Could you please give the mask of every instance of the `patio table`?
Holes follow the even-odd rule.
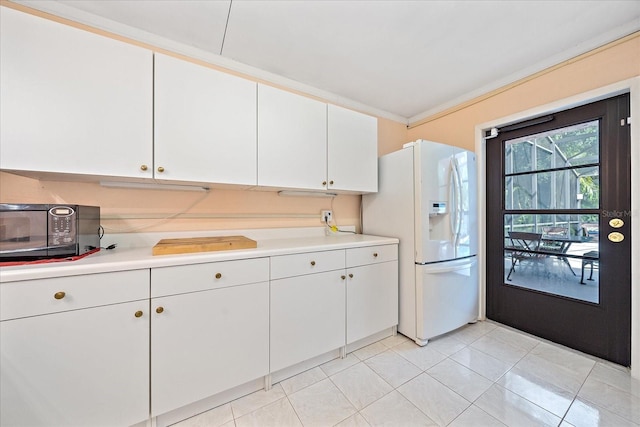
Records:
[[[541,239],[543,246],[541,251],[552,255],[556,254],[565,255],[573,243],[585,243],[593,239],[589,236],[555,236],[551,235],[545,236],[543,235]],[[567,265],[574,276],[578,276],[572,268],[566,256],[561,256],[560,259]],[[549,250],[548,245],[545,249],[544,244],[549,243],[553,245],[560,245]]]

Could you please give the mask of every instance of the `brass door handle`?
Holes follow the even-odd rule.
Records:
[[[161,166],[157,168],[157,170],[160,174],[161,173],[165,171],[164,167]]]
[[[162,306],[160,306],[156,308],[156,313],[160,314],[163,313],[164,309]]]
[[[349,276],[349,278],[353,278],[354,276],[354,275],[350,273]]]
[[[608,234],[608,239],[613,242],[616,243],[622,242],[623,241],[625,237],[622,233],[618,232],[612,232]]]
[[[216,279],[220,279],[222,276],[222,274],[220,273],[216,273],[215,276]]]
[[[345,275],[341,275],[341,279],[344,280],[346,279],[346,276]]]
[[[316,262],[315,261],[311,261],[310,264],[311,266],[315,266],[316,264]]]
[[[138,318],[142,317],[143,313],[142,311],[136,311],[134,315],[137,319]]]
[[[624,222],[622,219],[618,218],[614,218],[609,221],[609,225],[613,228],[621,228],[623,225],[624,227]]]
[[[373,253],[373,257],[376,258],[378,257],[378,253]]]
[[[54,293],[54,298],[58,300],[60,300],[64,298],[66,294],[65,292],[61,291]]]
[[[140,166],[140,168],[142,171],[146,171],[148,170],[148,166],[144,164]]]

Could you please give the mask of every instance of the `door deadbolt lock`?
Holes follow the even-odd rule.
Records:
[[[614,218],[609,221],[609,225],[613,228],[620,228],[624,225],[624,221],[622,219],[618,218]]]
[[[611,241],[615,243],[618,243],[623,241],[624,240],[624,236],[622,233],[616,232],[611,232],[613,233],[609,233],[608,238]]]

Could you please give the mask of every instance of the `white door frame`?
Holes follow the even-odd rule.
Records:
[[[640,77],[635,77],[554,102],[476,125],[475,130],[475,150],[477,155],[478,189],[478,216],[480,226],[478,231],[480,244],[478,254],[480,303],[479,314],[480,319],[486,319],[486,197],[481,197],[486,195],[486,141],[484,136],[486,131],[495,128],[526,120],[530,118],[561,111],[628,92],[631,96],[631,205],[633,222],[631,232],[634,237],[631,246],[631,259],[640,259]],[[640,378],[640,325],[640,289],[631,287],[631,373],[633,377]],[[640,281],[640,263],[632,263],[631,279],[632,283]]]

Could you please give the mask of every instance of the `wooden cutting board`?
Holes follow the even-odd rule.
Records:
[[[158,255],[179,254],[201,252],[229,250],[257,248],[257,242],[242,236],[218,236],[216,237],[199,237],[193,238],[161,239],[152,249],[152,255]]]

